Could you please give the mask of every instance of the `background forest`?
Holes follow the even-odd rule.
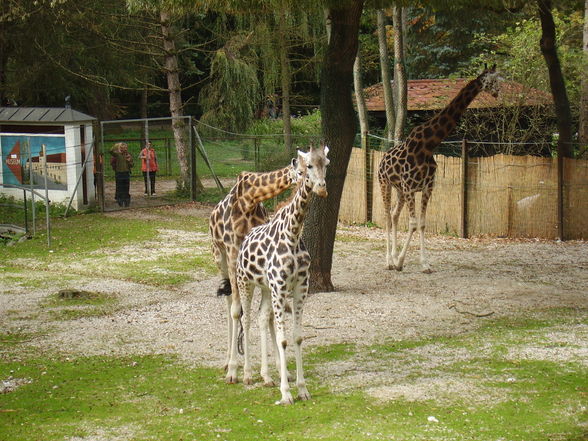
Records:
[[[290,2],[285,0],[261,2],[205,2],[130,0],[7,0],[0,11],[0,96],[3,105],[38,106],[63,106],[67,96],[73,108],[103,119],[170,116],[170,90],[180,92],[179,111],[225,130],[240,132],[248,130],[260,118],[279,116],[282,102],[287,113],[297,116],[313,113],[320,103],[320,69],[327,39],[324,10],[316,2]],[[550,93],[548,72],[540,51],[541,26],[535,2],[405,2],[405,70],[408,79],[470,77],[476,75],[485,63],[496,63],[507,78]],[[580,116],[581,82],[587,67],[583,51],[584,1],[554,1],[553,12],[558,37],[557,46],[571,108],[575,133]],[[361,73],[364,87],[381,82],[376,5],[366,3],[361,20],[360,37]],[[385,10],[388,47],[393,48],[394,36],[390,8]],[[177,73],[176,82],[170,83],[170,73]],[[396,61],[390,52],[390,67]]]

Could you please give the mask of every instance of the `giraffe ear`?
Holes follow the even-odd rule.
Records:
[[[307,152],[303,152],[299,150],[297,150],[298,156],[301,160],[302,159],[305,164],[306,164],[309,162],[309,158],[310,154]]]
[[[326,157],[329,151],[329,148],[326,144],[324,147],[324,151],[325,157]]]
[[[291,166],[296,169],[298,162],[296,158],[292,158],[291,162]]]

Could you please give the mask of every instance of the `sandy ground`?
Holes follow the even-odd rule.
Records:
[[[427,236],[427,247],[434,272],[428,275],[421,272],[415,240],[411,249],[403,272],[386,270],[384,256],[385,243],[383,230],[341,225],[334,253],[332,278],[337,292],[311,294],[305,306],[304,324],[305,346],[346,342],[367,343],[463,333],[483,325],[485,320],[556,307],[577,308],[585,315],[588,304],[588,245],[582,241],[561,242],[530,240],[476,239],[469,240],[440,236]],[[198,274],[198,281],[172,289],[164,289],[110,278],[106,268],[75,287],[81,289],[112,294],[117,297],[121,305],[113,315],[57,322],[47,320],[39,311],[39,302],[56,291],[55,287],[34,289],[4,284],[0,298],[0,310],[11,312],[0,319],[2,329],[43,333],[27,344],[78,355],[114,354],[174,353],[190,363],[221,367],[224,361],[226,340],[224,300],[214,295],[221,278]],[[167,230],[143,249],[129,250],[107,259],[108,267],[133,257],[166,253],[195,240],[203,245],[194,252],[207,252],[209,238],[202,233]],[[173,209],[196,215],[207,215],[211,207],[188,204]],[[144,210],[126,210],[108,215],[115,216],[149,216]],[[252,330],[255,341],[257,333],[255,322]]]

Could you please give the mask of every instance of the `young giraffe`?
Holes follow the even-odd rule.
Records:
[[[391,148],[386,152],[379,165],[378,175],[386,216],[387,247],[386,258],[388,269],[402,270],[408,246],[413,234],[417,228],[415,205],[416,192],[422,192],[420,217],[418,226],[420,238],[420,261],[424,272],[430,273],[431,269],[425,255],[424,232],[427,205],[433,189],[436,164],[433,155],[435,149],[456,127],[462,114],[477,95],[482,91],[488,91],[492,96],[497,97],[502,79],[494,67],[484,70],[477,78],[469,82],[448,105],[430,120],[412,130],[404,142]],[[399,216],[405,203],[409,206],[409,226],[407,238],[399,255],[397,248],[397,226]],[[396,188],[397,202],[391,214],[391,189]]]
[[[298,151],[298,160],[301,176],[296,192],[290,202],[279,211],[268,223],[255,228],[247,235],[240,250],[237,265],[237,283],[243,305],[244,353],[244,383],[250,384],[252,380],[248,343],[251,305],[254,288],[260,286],[262,295],[260,306],[259,326],[262,338],[261,375],[266,384],[274,384],[268,373],[267,360],[266,332],[271,315],[275,322],[275,335],[273,339],[279,353],[280,365],[280,376],[281,404],[292,404],[293,400],[289,387],[285,353],[287,342],[285,335],[285,310],[288,296],[292,295],[293,325],[293,338],[295,349],[298,395],[303,401],[311,398],[306,386],[303,371],[301,345],[303,340],[300,329],[304,301],[308,292],[310,257],[301,238],[301,233],[310,195],[314,193],[321,197],[328,197],[325,180],[326,168],[330,161],[327,159],[328,147],[322,146],[305,153]],[[232,352],[227,375],[236,380],[237,375],[236,340],[233,336]],[[238,318],[239,308],[234,301],[232,315],[235,322]]]
[[[217,292],[219,296],[226,296],[228,315],[227,323],[228,335],[225,368],[228,364],[233,334],[238,328],[233,327],[233,321],[230,315],[233,293],[238,296],[235,275],[236,261],[239,248],[246,234],[254,227],[267,221],[267,213],[261,202],[277,195],[289,188],[296,182],[297,175],[294,159],[289,166],[273,171],[264,173],[248,172],[241,172],[234,186],[222,201],[218,203],[212,211],[209,220],[209,229],[212,239],[212,250],[215,261],[221,273],[223,280]]]

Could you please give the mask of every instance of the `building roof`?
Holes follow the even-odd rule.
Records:
[[[408,80],[408,100],[407,111],[441,110],[449,103],[470,80],[466,79],[421,79],[419,80]],[[488,92],[482,92],[474,99],[468,108],[490,108],[504,106],[511,107],[521,105],[527,106],[553,104],[551,95],[542,91],[528,87],[513,81],[504,81],[501,87],[501,92],[498,98],[493,98]],[[385,111],[382,82],[364,89],[367,111]]]
[[[75,122],[88,122],[96,120],[96,118],[70,108],[33,107],[0,107],[0,124],[61,124]]]

